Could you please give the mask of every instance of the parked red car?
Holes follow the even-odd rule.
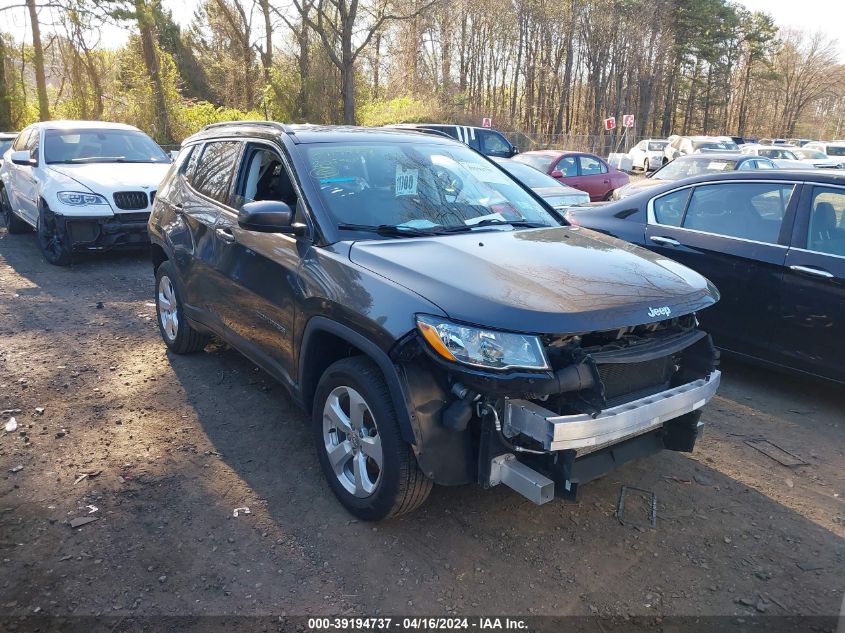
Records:
[[[589,193],[591,201],[609,200],[613,191],[629,183],[629,175],[612,167],[600,157],[587,153],[570,151],[548,150],[522,152],[511,159],[527,164],[567,185]]]

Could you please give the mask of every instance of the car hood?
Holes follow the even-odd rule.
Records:
[[[587,196],[587,193],[569,186],[559,187],[549,186],[551,187],[540,187],[533,190],[536,194],[545,199],[548,198],[555,198],[576,195]]]
[[[49,169],[75,181],[96,193],[111,193],[115,191],[126,191],[142,188],[146,190],[156,190],[159,184],[170,167],[170,163],[86,163],[88,164],[56,165],[48,165]]]
[[[614,199],[621,199],[636,194],[649,188],[665,184],[670,181],[653,178],[646,178],[634,181],[633,181],[615,191]]]
[[[578,227],[555,227],[529,230],[491,230],[444,236],[360,241],[352,245],[349,256],[354,263],[410,289],[438,306],[452,319],[503,330],[538,333],[572,333],[607,330],[665,319],[666,307],[676,317],[706,307],[718,300],[718,291],[701,275],[673,261],[626,242]]]

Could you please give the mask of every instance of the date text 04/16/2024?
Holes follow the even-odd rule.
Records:
[[[402,618],[388,617],[376,617],[370,618],[358,617],[318,618],[308,618],[307,629],[314,631],[326,630],[355,632],[360,631],[393,630],[420,630],[424,631],[439,630],[527,630],[528,626],[524,620],[518,618],[502,617],[477,617],[473,618],[457,617],[406,617]]]

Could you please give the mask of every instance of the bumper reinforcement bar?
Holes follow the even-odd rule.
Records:
[[[559,415],[529,401],[516,399],[507,401],[504,418],[504,432],[510,436],[522,433],[540,442],[548,451],[576,450],[579,455],[587,454],[607,445],[646,433],[660,427],[666,422],[701,408],[713,397],[719,385],[721,373],[715,369],[709,376],[627,403],[604,410],[594,418],[589,414]]]

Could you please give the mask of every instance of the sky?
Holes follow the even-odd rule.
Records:
[[[845,60],[845,0],[737,0],[751,10],[766,11],[772,15],[777,25],[781,27],[795,27],[813,32],[819,30],[830,36],[840,40],[840,59]],[[28,27],[23,9],[15,9],[7,11],[0,11],[0,29],[10,31],[19,39],[28,36]],[[189,24],[199,0],[162,0],[164,6],[172,11],[175,21],[185,27]],[[101,31],[101,46],[118,47],[125,42],[128,34],[127,30],[106,24]],[[0,0],[0,9],[5,6],[16,6],[23,3],[19,0]]]

